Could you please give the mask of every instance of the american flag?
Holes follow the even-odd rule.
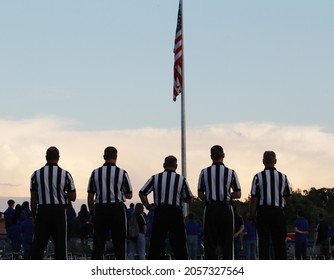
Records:
[[[173,100],[176,101],[176,97],[183,91],[183,41],[182,20],[182,0],[180,0],[179,5],[177,24],[176,31],[175,39],[174,52],[174,83],[173,96]]]

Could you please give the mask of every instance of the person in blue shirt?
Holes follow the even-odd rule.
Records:
[[[17,259],[21,251],[22,241],[21,230],[21,226],[22,222],[26,219],[25,215],[22,211],[22,208],[20,204],[15,205],[14,215],[12,219],[11,224],[11,225],[8,229],[7,236],[11,246],[11,250],[15,255],[15,259]]]
[[[34,230],[34,226],[31,212],[29,212],[28,215],[27,219],[23,220],[21,224],[22,243],[23,249],[23,257],[25,260],[30,259],[31,259],[31,249],[33,238]]]
[[[144,212],[144,207],[142,203],[137,203],[132,214],[135,215],[138,225],[138,236],[132,237],[128,236],[128,251],[129,249],[128,258],[129,260],[133,260],[136,258],[136,254],[139,260],[145,260],[146,258],[146,244],[145,235],[147,227],[146,224],[146,220]]]
[[[236,206],[234,205],[232,205],[234,213],[234,259],[236,260],[240,260],[241,258],[241,249],[243,244],[242,243],[242,239],[245,228],[243,219],[240,214],[239,214]]]
[[[201,229],[200,226],[196,220],[194,220],[194,216],[193,213],[189,213],[187,222],[186,223],[187,241],[187,245],[188,249],[189,259],[194,260],[198,259],[197,258],[198,246],[198,238],[200,234]]]
[[[154,215],[154,211],[152,210],[149,210],[146,216],[146,231],[145,235],[146,243],[146,251],[148,252],[149,247],[150,243],[150,239],[151,235],[153,221]],[[154,205],[153,202],[151,205],[152,209],[153,209]]]
[[[244,258],[247,260],[256,260],[257,258],[257,231],[253,221],[248,218],[250,218],[250,214],[248,213],[246,217],[246,220],[244,225],[245,227],[243,239],[244,251]]]
[[[315,229],[314,240],[314,246],[319,247],[320,253],[325,259],[329,259],[330,258],[329,251],[329,243],[328,232],[330,228],[328,222],[324,219],[324,215],[321,213],[319,213],[319,220],[317,225]]]
[[[30,208],[29,201],[24,201],[22,204],[22,211],[24,216],[25,214],[25,218],[28,218],[31,212]]]
[[[127,208],[127,217],[128,217],[134,212],[135,208],[135,207],[134,203],[130,203],[129,208]]]
[[[300,209],[297,213],[297,218],[294,222],[295,242],[295,258],[298,260],[305,260],[307,255],[308,232],[309,227],[309,223],[307,219],[304,216],[303,212]]]
[[[5,225],[6,231],[8,234],[9,228],[12,224],[12,222],[14,215],[15,209],[14,211],[15,201],[11,199],[7,201],[8,207],[5,211],[4,213]]]

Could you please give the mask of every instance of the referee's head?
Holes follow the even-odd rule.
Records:
[[[117,149],[115,147],[109,146],[105,148],[104,152],[104,156],[103,156],[105,160],[116,160],[117,158]]]
[[[220,161],[224,161],[223,160],[225,156],[224,151],[222,146],[218,145],[215,145],[211,147],[210,154],[211,152],[211,157],[212,161],[216,162]]]
[[[165,170],[170,170],[175,171],[177,168],[177,158],[175,156],[169,155],[171,156],[167,156],[165,159],[163,166]]]
[[[276,161],[276,156],[275,152],[271,151],[265,151],[263,155],[263,164],[267,167],[272,167],[276,164],[277,160]]]
[[[60,157],[58,148],[54,147],[56,146],[52,146],[48,148],[46,152],[46,158],[47,162],[57,162],[59,160],[59,156]]]

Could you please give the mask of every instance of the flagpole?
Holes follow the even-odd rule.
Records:
[[[184,67],[184,26],[182,26],[182,30],[183,30],[182,34],[183,38],[182,39],[183,41],[182,46],[183,44],[182,61],[182,84],[181,105],[181,148],[182,168],[182,175],[186,177],[187,174],[186,169],[186,133],[185,106],[185,87],[184,78],[185,74]],[[180,1],[180,5],[182,13],[182,17],[183,17],[183,1],[181,0]],[[183,18],[182,19],[182,25],[184,24]]]
[[[185,97],[184,74],[184,48],[183,25],[183,1],[179,0],[179,7],[178,12],[177,25],[175,37],[174,54],[174,76],[173,99],[175,103],[176,97],[181,93],[181,156],[182,174],[186,179],[186,133],[185,110]],[[183,212],[184,216],[188,216],[188,212],[189,204],[185,203],[183,208]]]
[[[183,0],[180,0],[180,5],[182,13],[182,44],[183,48],[182,55],[182,84],[181,105],[181,150],[182,170],[182,174],[186,179],[187,175],[186,154],[186,125],[185,104],[185,85],[184,81],[185,73],[184,68],[185,70],[184,63],[184,28],[183,23],[184,25],[183,14]],[[189,207],[188,202],[184,204],[183,212],[184,216],[187,216],[189,211]]]
[[[181,96],[181,149],[182,169],[182,174],[186,179],[187,177],[187,171],[186,166],[187,168],[186,161],[186,128],[185,109],[185,98],[184,81],[184,77],[183,80],[183,90]],[[188,216],[189,208],[189,204],[184,202],[183,213],[185,217]]]

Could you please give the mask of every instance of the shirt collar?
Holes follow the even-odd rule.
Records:
[[[176,171],[174,170],[168,169],[164,169],[164,172],[172,172],[176,173]]]
[[[222,162],[213,162],[212,165],[223,165],[224,167],[224,163]]]
[[[265,167],[264,171],[265,170],[276,170],[276,168],[274,167]]]
[[[51,163],[49,162],[44,165],[46,166],[58,166],[58,164],[56,163]]]
[[[116,166],[116,164],[112,163],[104,163],[103,166]]]

